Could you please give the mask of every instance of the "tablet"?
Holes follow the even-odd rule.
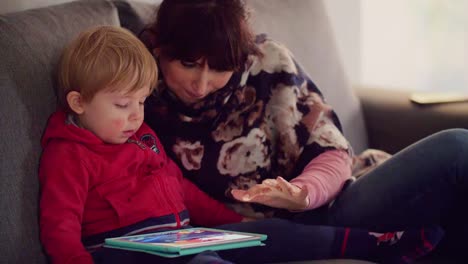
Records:
[[[144,252],[165,257],[174,257],[195,254],[208,250],[223,250],[264,245],[262,242],[268,237],[264,234],[250,233],[208,228],[188,228],[169,231],[129,236],[110,238],[105,239],[105,247]]]

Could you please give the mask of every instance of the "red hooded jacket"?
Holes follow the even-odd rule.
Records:
[[[187,224],[180,221],[179,214],[183,211],[188,210],[191,220],[197,224],[211,226],[241,221],[242,217],[208,196],[182,176],[181,172],[174,162],[169,159],[154,132],[145,124],[124,144],[106,144],[91,132],[68,122],[65,112],[56,112],[50,118],[42,142],[44,150],[41,158],[39,177],[41,186],[40,217],[41,241],[54,263],[92,263],[91,257],[82,244],[82,238],[128,226],[147,219],[171,215],[175,218],[174,228]]]

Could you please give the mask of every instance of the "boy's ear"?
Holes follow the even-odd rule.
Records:
[[[66,97],[67,102],[71,110],[77,114],[82,114],[84,111],[83,103],[82,98],[80,93],[76,91],[72,91],[68,93]]]

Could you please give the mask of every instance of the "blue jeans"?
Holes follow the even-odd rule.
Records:
[[[330,208],[322,208],[301,214],[296,216],[296,221],[318,224],[324,224],[364,228],[374,230],[395,230],[424,225],[439,224],[446,230],[448,237],[464,239],[468,234],[468,130],[462,129],[450,129],[430,136],[412,145],[401,151],[373,171],[360,178],[342,191]],[[466,242],[462,242],[462,246],[466,247]]]

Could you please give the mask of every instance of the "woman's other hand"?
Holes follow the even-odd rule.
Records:
[[[258,203],[277,208],[281,208],[293,211],[299,211],[303,210],[307,207],[309,202],[307,189],[302,189],[295,185],[290,183],[281,177],[277,177],[276,179],[266,179],[260,184],[254,186],[247,190],[232,190],[231,193],[235,199],[244,202]]]

